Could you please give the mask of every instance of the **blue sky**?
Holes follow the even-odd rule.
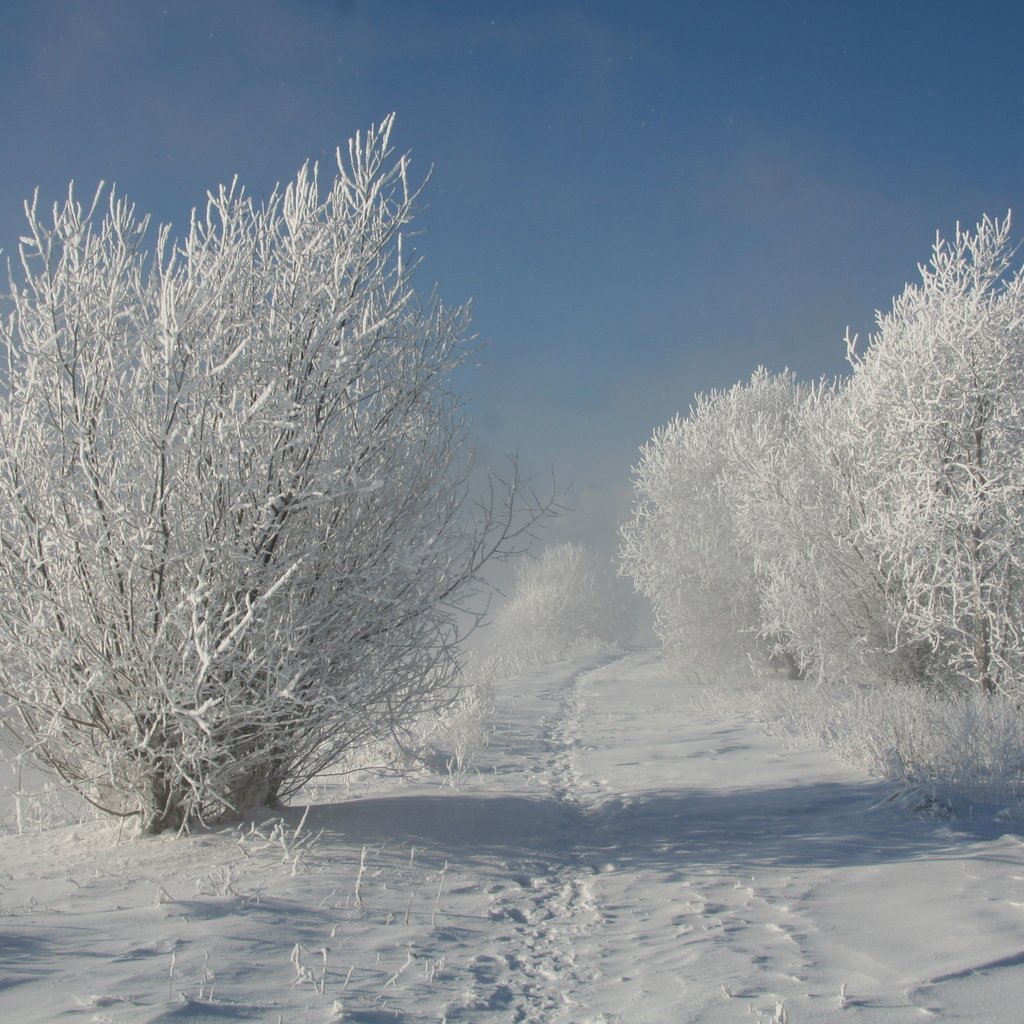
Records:
[[[264,194],[312,157],[327,161],[354,131],[397,111],[396,141],[423,174],[433,167],[420,220],[421,284],[454,305],[472,298],[481,362],[463,380],[483,461],[517,447],[527,468],[543,476],[551,465],[577,510],[551,533],[615,547],[614,526],[628,513],[629,469],[652,429],[688,406],[694,392],[732,384],[761,364],[811,377],[843,372],[845,326],[864,333],[927,256],[936,232],[1019,207],[1024,185],[1024,15],[1015,3],[635,2],[504,3],[343,0],[0,0],[0,89],[4,129],[0,179],[0,249],[13,254],[22,225],[22,203],[37,185],[49,203],[74,179],[83,192],[111,180],[155,219],[183,226],[207,189],[237,174],[251,193]]]

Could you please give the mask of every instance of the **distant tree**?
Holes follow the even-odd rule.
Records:
[[[507,600],[497,612],[491,627],[492,650],[514,670],[564,659],[588,650],[627,640],[632,623],[633,595],[616,574],[613,564],[602,560],[594,550],[579,544],[567,543],[547,546],[538,558],[523,559],[517,567],[512,590]]]
[[[1020,695],[1024,665],[1024,274],[1014,270],[1009,218],[1002,221],[985,219],[973,233],[958,229],[951,243],[938,238],[920,284],[909,286],[878,321],[878,329],[862,357],[849,342],[854,372],[846,391],[852,442],[858,454],[865,512],[856,534],[858,542],[876,551],[889,590],[900,599],[891,603],[895,644],[922,649],[931,679],[971,684],[987,694],[1000,689]]]
[[[315,164],[258,207],[237,184],[213,192],[180,244],[162,226],[152,252],[143,247],[147,221],[113,193],[102,217],[70,196],[45,223],[33,201],[0,337],[0,679],[11,722],[39,758],[105,812],[137,817],[149,832],[208,822],[284,798],[352,748],[401,731],[418,715],[451,700],[456,666],[457,614],[481,565],[504,552],[543,510],[513,480],[500,500],[470,516],[465,503],[466,432],[449,379],[466,354],[466,311],[418,301],[402,239],[418,194],[409,184],[407,157],[392,158],[390,118],[351,141],[333,184],[321,195]]]

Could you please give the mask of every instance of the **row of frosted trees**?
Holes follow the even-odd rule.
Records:
[[[654,607],[658,632],[669,651],[712,650],[742,639],[794,674],[925,683],[941,688],[1021,695],[1024,673],[1024,276],[1013,265],[1009,221],[985,220],[972,232],[958,230],[953,241],[938,240],[919,284],[910,285],[879,320],[864,354],[847,338],[853,373],[842,382],[808,384],[760,370],[745,384],[699,397],[690,411],[656,432],[636,468],[634,516],[623,529],[623,567]]]

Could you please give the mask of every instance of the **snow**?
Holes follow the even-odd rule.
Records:
[[[701,685],[672,678],[654,653],[633,652],[549,667],[498,685],[496,732],[474,775],[456,787],[439,778],[322,788],[316,803],[245,824],[183,839],[165,836],[130,841],[112,827],[94,821],[0,839],[0,1020],[31,1024],[61,1020],[120,1022],[544,1022],[660,1024],[679,1022],[820,1022],[1019,1021],[1024,984],[1024,849],[1019,826],[983,815],[950,820],[915,813],[890,797],[892,788],[815,750],[788,749],[743,718],[701,702]]]

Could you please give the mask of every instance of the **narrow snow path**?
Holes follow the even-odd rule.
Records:
[[[169,837],[118,843],[116,832],[90,823],[40,834],[0,837],[0,1019],[32,1024],[66,1019],[109,1022],[264,1022],[622,1024],[825,1022],[896,1024],[925,1020],[1019,1021],[1024,986],[1024,847],[1019,836],[990,821],[947,823],[913,816],[884,801],[889,789],[819,752],[786,750],[742,719],[700,710],[699,688],[671,680],[655,655],[638,653],[543,669],[500,686],[496,734],[477,775],[455,790],[434,780],[334,794],[311,808],[300,832],[301,807],[276,822],[179,841]]]
[[[917,1021],[929,1018],[1018,1021],[1024,976],[1024,843],[991,822],[949,824],[907,814],[886,802],[891,788],[817,751],[788,751],[741,719],[699,709],[699,689],[671,683],[657,657],[640,654],[523,679],[498,716],[507,725],[490,754],[503,790],[522,793],[547,808],[529,834],[545,840],[491,891],[496,914],[515,923],[514,954],[501,970],[501,954],[490,954],[494,983],[509,995],[510,1020],[590,1022],[750,1021]]]

